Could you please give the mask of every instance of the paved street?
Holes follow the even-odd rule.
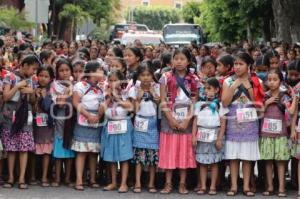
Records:
[[[214,197],[210,196],[199,196],[194,193],[184,196],[178,194],[174,192],[173,194],[169,195],[154,194],[150,194],[146,192],[139,194],[135,194],[131,192],[124,194],[119,194],[116,192],[105,192],[100,189],[99,190],[93,189],[87,189],[83,192],[79,192],[65,187],[57,188],[43,188],[36,186],[32,187],[32,185],[29,190],[21,191],[15,188],[10,190],[1,188],[0,191],[0,199],[12,199],[16,198],[27,199],[65,199],[69,198],[76,199],[108,199],[106,198],[113,199],[144,199],[181,199],[204,198],[208,198],[212,199],[217,198],[229,198],[231,197],[226,197],[224,192]],[[290,191],[287,198],[296,198],[296,191]],[[235,199],[242,198],[246,198],[240,193]],[[260,193],[254,198],[266,198],[268,197],[263,197]],[[278,198],[277,196],[267,198]]]

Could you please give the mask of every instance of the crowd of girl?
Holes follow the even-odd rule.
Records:
[[[1,84],[1,153],[0,172],[5,173],[1,168],[7,164],[7,179],[2,187],[11,189],[17,181],[19,189],[28,189],[27,183],[37,184],[37,162],[41,161],[41,187],[58,187],[63,183],[78,190],[84,190],[87,179],[90,188],[100,188],[98,176],[106,175],[107,184],[102,190],[109,191],[116,190],[120,193],[126,193],[129,189],[128,181],[133,182],[132,192],[141,193],[143,189],[142,171],[148,171],[149,175],[146,187],[150,193],[157,193],[156,178],[158,172],[163,172],[165,176],[164,185],[160,194],[170,194],[173,189],[175,170],[179,172],[178,189],[179,194],[188,194],[187,183],[190,177],[197,182],[195,190],[198,195],[216,195],[221,183],[224,183],[225,166],[229,166],[230,180],[227,196],[235,196],[238,192],[240,163],[242,164],[243,194],[250,197],[255,195],[256,190],[254,180],[256,163],[265,185],[264,196],[269,196],[276,192],[279,197],[286,197],[286,173],[288,162],[294,157],[292,175],[300,177],[300,163],[295,167],[295,159],[300,159],[300,123],[299,119],[300,71],[300,55],[297,47],[289,48],[286,59],[286,46],[267,48],[253,48],[246,44],[241,48],[233,49],[227,47],[215,46],[211,49],[205,46],[198,47],[194,45],[179,49],[173,48],[162,44],[156,47],[107,45],[94,41],[87,41],[80,44],[63,42],[59,44],[45,43],[39,51],[33,52],[30,46],[19,45],[16,55],[1,50],[2,67]],[[196,176],[188,175],[190,168],[197,172]],[[278,189],[273,182],[273,174],[277,177]],[[11,45],[11,41],[2,44],[6,47]],[[210,186],[207,181],[210,172]],[[28,180],[26,173],[31,173]]]

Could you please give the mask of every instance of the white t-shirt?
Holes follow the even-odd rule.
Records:
[[[105,116],[109,119],[119,120],[126,119],[128,114],[128,111],[121,106],[116,102],[114,102],[112,106],[108,107],[105,112]],[[121,94],[122,101],[123,100],[127,100],[128,98],[128,96],[124,94]]]
[[[143,98],[140,103],[140,107],[138,112],[135,114],[142,116],[148,117],[152,116],[156,116],[157,114],[157,105],[152,100],[146,101]],[[130,88],[129,93],[129,97],[135,100],[137,99],[138,91],[139,86],[134,86]],[[152,86],[154,89],[154,93],[155,91],[156,95],[160,96],[160,88],[159,84],[154,83]]]
[[[197,102],[195,106],[194,113],[194,114],[197,118],[197,126],[199,126],[209,128],[219,127],[220,125],[220,117],[223,115],[221,109],[223,109],[223,108],[220,104],[220,109],[219,111],[217,106],[216,109],[217,110],[213,113],[211,109],[207,106],[201,110],[200,110],[202,105],[206,104],[206,102]]]
[[[73,92],[77,92],[81,97],[81,103],[85,109],[93,111],[98,110],[100,104],[104,99],[103,92],[99,89],[93,88],[90,90],[89,90],[91,86],[86,82],[81,81],[81,82],[76,83],[74,86]]]

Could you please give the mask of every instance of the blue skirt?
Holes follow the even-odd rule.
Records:
[[[125,161],[133,158],[133,151],[132,140],[134,129],[132,124],[131,119],[127,119],[127,132],[122,134],[118,134],[110,135],[108,133],[108,124],[107,122],[102,131],[101,140],[101,157],[103,157],[103,160],[108,162],[112,162]]]
[[[63,146],[63,139],[59,138],[60,137],[55,136],[53,150],[53,157],[56,158],[62,159],[69,158],[74,158],[75,156],[75,152],[71,150],[67,149],[66,150]]]
[[[136,130],[134,130],[133,142],[133,146],[136,148],[151,149],[155,149],[156,151],[159,147],[159,135],[157,125],[158,127],[157,117],[155,116],[150,117],[138,116],[138,117],[149,120],[148,121],[148,130],[147,132],[143,132]]]

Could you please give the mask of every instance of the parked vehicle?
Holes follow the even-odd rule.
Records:
[[[149,28],[146,25],[142,24],[137,24],[133,23],[129,24],[123,24],[119,23],[121,24],[117,24],[111,27],[110,40],[110,41],[117,40],[121,40],[122,37],[124,33],[127,33],[129,31],[136,31],[147,32],[151,32]]]

